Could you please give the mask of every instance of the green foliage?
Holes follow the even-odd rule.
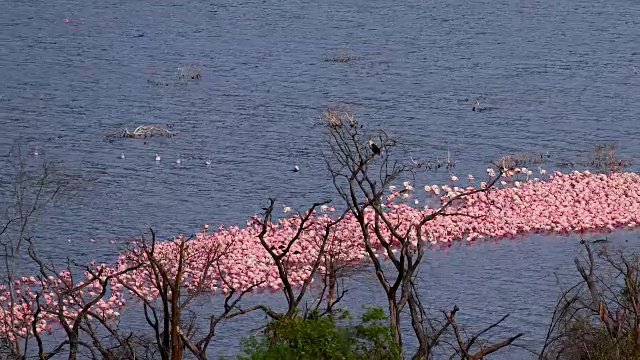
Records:
[[[263,335],[243,340],[242,345],[244,354],[237,358],[244,360],[289,360],[298,359],[305,360],[318,359],[337,360],[384,359],[400,359],[399,352],[393,344],[384,311],[379,308],[370,308],[362,317],[362,322],[354,326],[348,322],[351,318],[348,312],[344,312],[331,316],[321,316],[316,312],[303,317],[296,317],[292,319],[283,319],[271,322]]]
[[[387,317],[382,308],[376,307],[368,309],[362,316],[362,323],[355,326],[357,334],[357,338],[360,342],[360,351],[376,359],[393,359],[400,358],[400,351],[394,343],[391,336]]]

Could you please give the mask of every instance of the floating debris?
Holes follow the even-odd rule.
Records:
[[[188,82],[192,80],[198,80],[202,78],[202,72],[200,68],[184,67],[177,67],[177,75],[174,81],[159,78],[151,79],[147,79],[147,83],[156,86],[169,86],[170,84],[177,85],[187,85]]]
[[[192,69],[189,67],[178,67],[178,81],[183,84],[186,85],[186,83],[190,80],[197,80],[201,78],[201,70],[198,68]]]
[[[153,124],[149,125],[141,125],[136,128],[131,132],[126,128],[123,130],[113,134],[106,135],[104,139],[107,141],[112,142],[119,138],[148,138],[156,136],[171,137],[177,135],[177,132],[171,131],[169,126],[161,124]]]
[[[171,137],[177,134],[169,130],[166,126],[158,124],[154,124],[152,125],[146,125],[138,126],[133,132],[129,132],[126,128],[124,133],[125,137],[136,138],[143,138],[155,136],[162,136]]]
[[[331,62],[348,63],[352,61],[356,60],[356,57],[351,55],[342,54],[333,57],[329,57],[325,58],[326,63],[327,62]]]

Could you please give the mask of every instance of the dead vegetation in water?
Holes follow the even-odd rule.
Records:
[[[325,124],[331,128],[338,128],[347,124],[352,128],[356,126],[360,126],[362,129],[362,125],[357,125],[357,121],[353,112],[344,107],[340,106],[332,106],[327,108],[323,115],[322,119],[320,123]]]
[[[188,82],[200,80],[202,77],[202,70],[198,67],[178,67],[176,76],[174,81],[162,79],[163,78],[148,79],[146,83],[156,86],[183,85],[187,86]]]
[[[553,158],[547,151],[545,154],[539,153],[520,153],[513,155],[502,156],[496,163],[503,168],[510,169],[522,167],[540,166],[545,163],[553,161],[553,167],[574,169],[578,167],[587,168],[597,172],[619,171],[633,165],[632,159],[621,159],[618,157],[615,144],[611,143],[601,143],[595,145],[587,151],[582,153],[578,158],[561,159]]]
[[[611,143],[606,143],[602,144],[596,144],[591,150],[588,155],[588,159],[582,164],[595,169],[602,170],[616,171],[627,167],[631,165],[632,161],[618,158],[615,144]]]
[[[190,80],[199,80],[201,77],[201,71],[199,68],[183,67],[179,67],[178,70],[178,80],[182,82],[186,82]]]
[[[325,62],[348,63],[357,60],[355,56],[347,54],[339,54],[334,56],[325,58]]]
[[[438,155],[435,160],[417,160],[410,156],[411,163],[418,168],[423,168],[427,170],[432,170],[436,171],[440,169],[444,169],[449,170],[455,167],[456,163],[451,154],[451,150],[447,150],[447,154],[446,158],[440,158]]]
[[[148,125],[142,125],[137,127],[131,132],[126,128],[122,130],[115,133],[109,134],[104,137],[105,141],[112,142],[118,139],[125,138],[131,138],[138,139],[156,137],[165,137],[170,138],[178,134],[176,132],[171,130],[172,125],[158,124],[150,124]]]
[[[635,162],[631,159],[619,159],[616,148],[615,143],[601,143],[595,145],[587,151],[583,152],[578,160],[567,160],[559,162],[555,164],[558,167],[570,168],[581,167],[585,167],[596,172],[616,172],[622,170],[630,166]]]
[[[532,153],[522,152],[514,155],[510,155],[504,156],[494,162],[498,167],[505,169],[510,169],[522,167],[530,167],[533,165],[541,165],[550,159],[551,155],[547,151],[545,154],[539,153]]]

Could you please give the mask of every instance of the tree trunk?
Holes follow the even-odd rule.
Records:
[[[334,269],[329,269],[327,273],[329,284],[329,291],[327,307],[327,312],[328,314],[332,314],[333,305],[335,301],[336,297],[336,281],[335,274],[333,270]]]
[[[396,295],[392,294],[388,296],[389,310],[389,323],[391,334],[392,340],[398,349],[402,350],[402,339],[400,325],[400,314],[398,310],[395,296]],[[404,358],[404,357],[401,353],[401,357]]]
[[[68,360],[76,360],[77,356],[78,348],[78,339],[77,335],[72,332],[69,335],[69,351]]]
[[[416,301],[413,294],[411,294],[408,299],[408,302],[410,310],[412,326],[413,328],[419,343],[419,347],[412,359],[416,360],[419,359],[427,359],[429,352],[429,347],[428,340],[422,321],[422,313],[418,303]]]

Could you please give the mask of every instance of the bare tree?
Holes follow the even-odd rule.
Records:
[[[324,226],[324,232],[317,249],[318,254],[307,279],[299,286],[291,281],[290,275],[296,266],[290,259],[291,249],[312,226],[318,226],[310,220],[316,208],[326,203],[315,203],[305,214],[298,214],[300,220],[291,239],[277,250],[268,240],[268,236],[271,231],[277,231],[277,226],[271,222],[275,201],[271,199],[262,218],[254,217],[254,221],[261,229],[256,239],[269,255],[277,268],[283,291],[288,304],[286,313],[281,314],[263,305],[242,308],[239,303],[245,295],[253,291],[266,282],[267,278],[254,283],[243,290],[239,290],[226,276],[223,268],[222,260],[232,252],[234,243],[216,243],[204,253],[190,254],[190,239],[180,238],[174,241],[172,245],[173,251],[167,252],[175,255],[175,259],[166,259],[167,253],[159,254],[155,231],[151,230],[151,241],[147,242],[143,237],[139,244],[139,248],[129,250],[127,263],[140,264],[140,271],[128,277],[120,277],[119,281],[137,298],[143,302],[144,312],[147,323],[152,329],[161,359],[174,360],[181,359],[185,348],[199,360],[207,359],[207,349],[215,335],[217,327],[221,321],[259,310],[274,320],[296,316],[298,308],[319,268],[323,264],[325,251],[331,233],[331,229],[339,220],[331,221]],[[227,288],[222,313],[209,315],[209,327],[198,340],[194,323],[183,324],[182,316],[192,301],[212,291],[205,285],[217,280]],[[153,288],[158,297],[153,299],[143,293],[139,287],[134,285],[133,278],[137,279],[144,278],[146,285]],[[203,267],[191,273],[186,272],[187,266],[194,260],[192,256],[207,257],[203,262],[200,258]],[[198,286],[187,288],[184,284],[187,279]]]
[[[63,270],[59,271],[52,265],[45,264],[38,256],[31,240],[27,239],[29,246],[29,256],[39,269],[39,274],[35,277],[38,287],[28,289],[22,296],[23,304],[31,305],[33,316],[31,320],[32,334],[38,344],[38,356],[40,360],[49,359],[63,351],[67,352],[69,360],[76,360],[81,346],[91,354],[91,358],[116,359],[111,349],[107,347],[104,335],[117,341],[121,347],[127,349],[129,354],[135,355],[135,350],[130,341],[119,333],[117,327],[118,314],[106,300],[110,297],[116,297],[117,278],[127,273],[135,271],[140,265],[125,268],[119,271],[103,265],[73,265],[69,261]],[[50,351],[46,351],[37,326],[40,320],[45,318],[52,320],[61,326],[67,338]],[[74,270],[84,271],[84,279],[77,281]],[[87,337],[88,341],[83,340],[83,334]]]
[[[605,245],[599,248],[583,240],[586,256],[575,258],[576,268],[581,277],[581,281],[563,292],[554,311],[540,359],[574,359],[597,358],[636,359],[640,354],[640,259],[636,253],[625,255],[622,251],[610,252]]]
[[[8,157],[10,164],[6,164],[3,176],[7,177],[0,182],[1,215],[3,218],[0,227],[0,246],[2,246],[3,268],[3,273],[0,279],[0,284],[5,290],[4,301],[9,309],[13,309],[20,298],[15,289],[15,283],[18,276],[17,271],[20,266],[20,260],[25,256],[23,243],[31,234],[32,226],[44,212],[68,190],[71,185],[58,163],[44,161],[40,166],[29,166],[20,146],[16,145],[11,150]],[[27,344],[19,337],[13,337],[5,343],[8,354],[17,358],[24,356],[24,350]],[[19,321],[13,311],[6,311],[0,320],[0,324],[11,329],[13,324]]]
[[[280,317],[291,318],[295,316],[304,297],[321,266],[326,265],[330,260],[327,256],[327,250],[332,239],[332,229],[342,220],[342,216],[323,225],[321,231],[321,237],[317,246],[317,254],[310,264],[303,264],[311,268],[307,277],[299,287],[294,286],[289,278],[292,267],[289,258],[293,246],[300,241],[301,236],[313,226],[318,226],[311,219],[316,209],[329,203],[327,202],[314,203],[306,212],[297,215],[300,221],[293,235],[286,243],[276,247],[267,241],[266,236],[273,227],[272,219],[275,200],[269,198],[269,204],[265,209],[263,219],[253,218],[263,228],[258,236],[260,243],[267,252],[277,267],[279,276],[283,286],[283,290],[287,303],[287,312]],[[325,268],[324,278],[327,284],[333,284],[327,299],[327,312],[331,313],[331,308],[341,299],[336,296],[335,283],[339,274],[327,272],[335,270],[335,268]],[[322,301],[325,292],[320,295]]]
[[[358,220],[365,249],[372,263],[377,278],[387,297],[390,329],[393,341],[402,349],[401,317],[404,309],[408,305],[412,328],[420,346],[412,358],[429,358],[434,347],[438,345],[449,324],[454,324],[454,313],[450,315],[447,324],[439,328],[430,327],[428,317],[418,295],[416,279],[424,255],[426,243],[432,236],[425,232],[425,224],[440,216],[468,216],[464,211],[464,199],[474,193],[488,191],[501,177],[496,175],[484,188],[461,192],[446,198],[443,204],[435,211],[411,222],[390,216],[386,210],[384,200],[386,189],[402,176],[411,174],[421,165],[414,163],[405,165],[394,156],[393,152],[397,145],[395,140],[385,132],[381,130],[367,137],[364,128],[353,115],[332,112],[325,115],[329,149],[325,152],[325,159],[333,179],[334,185],[352,215]],[[380,247],[393,266],[393,272],[383,266],[377,254]],[[498,349],[509,345],[521,334],[496,345]],[[464,358],[471,358],[467,347],[459,349]],[[502,174],[502,169],[498,168],[497,173]]]
[[[141,269],[131,277],[120,277],[119,281],[138,299],[142,301],[146,320],[153,332],[158,352],[163,360],[175,360],[183,358],[184,349],[188,349],[196,358],[202,360],[207,359],[207,349],[216,332],[218,324],[222,321],[257,310],[262,310],[269,315],[276,316],[271,310],[261,305],[244,309],[238,306],[242,298],[264,282],[259,281],[242,290],[238,290],[228,282],[221,267],[220,261],[231,251],[230,244],[216,244],[205,253],[190,253],[190,239],[182,237],[172,243],[176,259],[168,259],[156,251],[158,245],[155,232],[151,229],[151,241],[147,242],[143,237],[139,243],[141,248],[128,252],[128,262],[135,264],[142,264]],[[198,338],[194,321],[184,323],[183,314],[189,310],[189,306],[196,298],[213,292],[206,286],[217,279],[227,284],[229,291],[225,295],[222,313],[205,315],[209,320],[209,328]],[[145,278],[145,286],[152,289],[158,294],[157,299],[144,294],[141,288],[134,285],[136,279]],[[188,271],[188,266],[194,260],[194,256],[204,256],[203,267],[195,271]],[[184,286],[187,280],[197,286],[193,287]]]
[[[78,188],[77,183],[70,181],[68,176],[59,164],[45,161],[36,167],[28,165],[19,146],[15,146],[9,157],[13,163],[13,179],[4,183],[1,200],[8,203],[3,209],[5,224],[0,230],[0,243],[3,247],[4,267],[0,281],[0,287],[4,290],[0,296],[0,326],[3,330],[1,335],[5,341],[4,356],[24,360],[33,348],[37,348],[37,358],[45,360],[65,351],[69,359],[75,359],[83,348],[91,358],[108,358],[112,350],[102,346],[105,342],[105,332],[112,339],[118,340],[122,346],[131,345],[114,331],[113,316],[97,310],[96,304],[104,303],[104,299],[115,294],[112,288],[114,278],[132,269],[115,272],[104,266],[72,264],[68,259],[65,267],[59,269],[41,259],[37,254],[35,237],[32,233],[32,227],[43,213],[54,203],[71,195],[71,187]],[[51,326],[61,326],[67,338],[59,343],[43,340],[42,333],[51,332]],[[84,277],[78,282],[77,275],[83,273]],[[28,273],[33,274],[35,269],[35,276],[23,276]]]

